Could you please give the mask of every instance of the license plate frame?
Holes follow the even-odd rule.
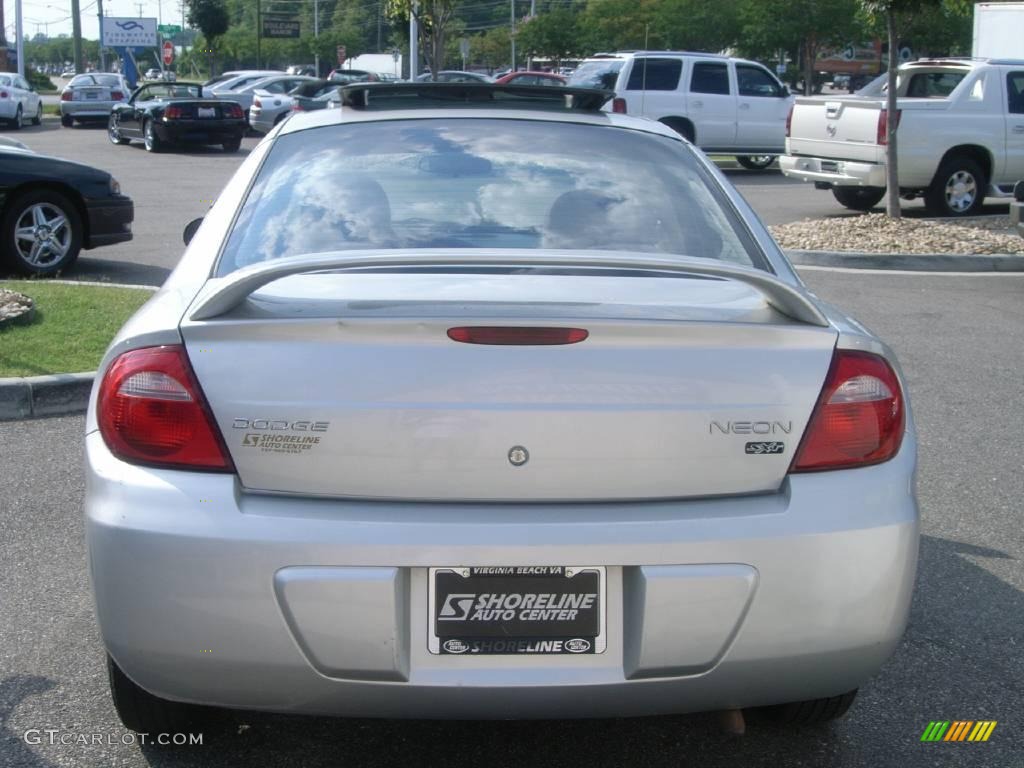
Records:
[[[216,119],[216,107],[197,107],[197,119]]]
[[[432,655],[507,656],[598,655],[605,652],[607,645],[607,566],[443,566],[428,568],[428,650]],[[505,611],[514,610],[515,618],[510,621],[481,621],[473,628],[463,629],[479,607],[477,601],[481,596],[503,594],[507,597],[500,605]],[[509,627],[531,627],[533,621],[537,621],[538,634],[525,631],[509,631]],[[446,619],[439,616],[439,610],[463,612]],[[547,612],[536,618],[529,618],[528,611]],[[530,594],[535,595],[535,600],[523,605]],[[523,592],[507,591],[512,584]],[[509,608],[516,596],[520,597],[514,608]],[[577,611],[570,620],[565,611]],[[586,597],[595,594],[597,599],[590,601]],[[439,589],[439,576],[445,582]],[[500,592],[487,592],[488,586]],[[452,586],[462,591],[452,592]]]

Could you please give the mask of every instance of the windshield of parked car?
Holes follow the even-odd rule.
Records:
[[[625,64],[623,60],[610,59],[582,63],[574,72],[569,80],[568,85],[574,87],[602,88],[614,90],[619,72]]]
[[[114,87],[120,85],[120,76],[111,74],[83,74],[75,77],[70,81],[69,86],[92,86],[96,85],[106,87]]]
[[[738,221],[691,152],[680,141],[642,132],[604,126],[543,121],[472,118],[437,118],[334,125],[283,135],[274,142],[239,214],[218,265],[218,275],[261,261],[348,249],[471,248],[629,251],[720,259],[745,265],[761,264]]]
[[[199,86],[192,84],[161,83],[145,86],[140,90],[136,97],[136,101],[188,98],[201,98],[201,91]]]

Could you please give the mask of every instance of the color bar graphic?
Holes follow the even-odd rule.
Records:
[[[970,741],[975,742],[988,741],[998,721],[930,721],[922,735],[920,741],[925,742],[957,742]]]

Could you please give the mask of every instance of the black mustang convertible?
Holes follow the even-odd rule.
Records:
[[[109,118],[108,135],[113,144],[127,144],[134,139],[141,139],[149,152],[159,152],[166,144],[221,144],[226,152],[237,152],[247,127],[244,113],[240,105],[234,101],[204,98],[201,84],[176,82],[160,82],[140,86],[126,102],[115,104]]]

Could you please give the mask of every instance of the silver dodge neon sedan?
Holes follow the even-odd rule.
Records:
[[[87,420],[87,532],[92,582],[116,707],[127,728],[165,732],[209,710],[194,705],[350,716],[476,718],[594,717],[758,708],[793,723],[841,716],[898,644],[907,622],[918,548],[914,431],[904,379],[890,349],[863,326],[808,291],[748,205],[700,152],[660,123],[601,111],[607,92],[464,84],[366,84],[343,89],[343,108],[295,115],[254,148],[208,213],[167,283],[122,329],[102,361]]]

